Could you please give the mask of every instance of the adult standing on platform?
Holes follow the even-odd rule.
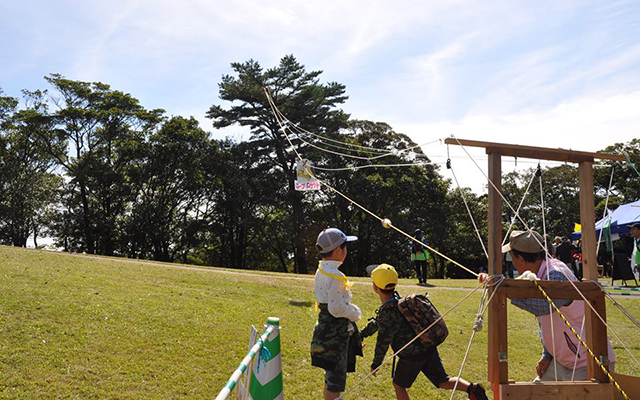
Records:
[[[430,254],[425,246],[427,243],[425,238],[423,237],[421,229],[416,229],[414,232],[414,238],[425,245],[421,245],[412,240],[411,244],[411,261],[412,261],[420,284],[426,284],[427,280],[427,263],[430,257]]]

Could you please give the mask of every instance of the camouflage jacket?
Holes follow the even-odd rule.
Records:
[[[390,344],[394,352],[399,350],[415,337],[416,335],[412,328],[398,309],[397,304],[397,297],[382,305],[376,312],[376,316],[372,318],[361,332],[362,337],[368,337],[378,332],[374,358],[370,368],[374,369],[382,363]],[[418,339],[409,346],[398,355],[401,358],[419,358],[423,355],[428,352],[428,348]]]
[[[351,322],[346,318],[336,318],[329,312],[326,304],[319,304],[320,311],[318,317],[318,321],[314,329],[311,345],[311,365],[328,370],[335,370],[337,364],[343,351],[348,348],[348,359],[347,372],[355,372],[356,356],[362,356],[362,343],[361,336],[355,323]],[[352,333],[349,332],[349,324],[353,327]]]

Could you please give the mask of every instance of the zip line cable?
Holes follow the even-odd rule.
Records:
[[[567,274],[560,268],[560,271],[567,279],[574,289],[581,297],[597,317],[623,346],[632,359],[640,366],[640,362],[636,359],[623,341],[619,337],[615,331],[603,318],[594,307],[586,298],[582,292],[577,287]],[[465,147],[459,141],[456,137],[452,135],[452,138],[454,138],[462,148],[467,155],[481,172],[485,177],[496,192],[513,212],[515,211],[510,203],[503,195],[493,182],[480,167],[474,159],[467,151]],[[517,214],[517,217],[528,232],[531,234],[532,230],[526,222]],[[546,253],[548,253],[548,249],[543,244],[539,242],[535,235],[532,235],[535,241],[543,248]],[[596,284],[600,285],[597,281]]]
[[[478,228],[474,219],[466,198],[466,196],[460,186],[458,180],[452,167],[450,159],[448,159],[446,164],[448,169],[450,169],[462,198],[465,206],[470,217],[473,226],[484,253],[488,260],[488,253],[486,249],[485,245]],[[447,144],[447,153],[449,148]]]
[[[469,157],[485,176],[494,189],[508,205],[528,231],[531,232],[532,230],[522,219],[516,212],[508,201],[504,197],[501,192],[495,185],[486,175],[483,170],[479,167],[475,161],[457,139],[454,137],[458,143]],[[625,398],[628,399],[625,392],[620,387],[610,374],[588,347],[585,343],[582,343],[603,371],[610,379]],[[318,181],[346,199],[366,212],[383,222],[383,219],[359,204],[331,186],[318,179]],[[546,292],[534,281],[536,286],[548,300],[556,311],[563,319],[568,326],[580,341],[582,341],[581,337],[573,328],[553,302],[546,294]],[[603,324],[617,336],[611,328],[588,301],[571,280],[569,281],[575,289],[591,308],[593,312],[597,315]],[[282,131],[293,150],[301,162],[305,162],[293,144],[279,118],[276,117]],[[422,333],[415,337],[394,355],[386,360],[385,363],[394,356],[405,348],[414,341],[421,335],[433,326],[433,325],[440,320],[437,320],[423,331]],[[469,270],[458,263],[445,256],[429,246],[424,246],[473,274],[477,276],[474,272]],[[275,116],[277,108],[270,97],[268,92],[265,87],[265,92]],[[417,241],[405,232],[390,224],[390,227],[402,234],[406,236],[411,240]],[[481,285],[480,285],[456,304],[452,309],[447,311],[447,313],[458,305],[478,289]],[[536,241],[545,249],[546,256],[548,257],[548,249],[533,236]],[[375,373],[382,365],[375,370],[368,374],[364,379]],[[625,348],[635,361],[635,358],[625,346]],[[345,393],[338,398],[344,398]],[[442,319],[446,313],[439,318]],[[566,276],[563,270],[560,271]],[[307,172],[311,172],[309,168]],[[546,227],[543,228],[546,232]],[[363,381],[362,379],[358,384]]]
[[[427,142],[404,149],[399,149],[396,151],[390,151],[387,149],[380,149],[375,151],[367,150],[356,149],[348,147],[325,142],[324,139],[316,139],[320,142],[325,146],[339,149],[348,151],[373,154],[376,156],[369,157],[370,160],[374,160],[378,158],[382,158],[391,155],[395,155],[401,151],[403,152],[415,149],[415,148],[424,146],[436,143],[441,141],[441,139],[437,139],[433,141]],[[306,142],[301,136],[301,133],[291,132],[298,137],[301,141]],[[426,158],[427,156],[423,154],[417,153],[413,153],[418,158]],[[319,134],[314,136],[320,136]],[[343,142],[346,144],[348,142]]]
[[[532,184],[534,180],[537,175],[537,171],[536,173],[533,173],[525,191],[525,192],[522,197],[518,207],[514,216],[512,216],[510,225],[504,238],[503,239],[502,245],[504,246],[509,238],[509,235],[515,223],[517,217],[515,216],[518,215],[519,217],[519,213],[526,197]]]
[[[437,139],[432,141],[420,144],[414,145],[404,149],[399,149],[396,151],[390,151],[386,149],[364,146],[354,144],[329,138],[309,131],[288,120],[277,108],[273,111],[279,116],[281,121],[280,125],[289,126],[293,127],[292,132],[302,141],[307,144],[311,144],[310,143],[301,138],[299,134],[300,133],[311,135],[317,138],[321,141],[328,141],[345,146],[351,146],[358,149],[369,150],[374,150],[369,153],[376,152],[380,154],[372,157],[359,157],[347,154],[339,153],[332,153],[346,157],[360,158],[368,160],[373,160],[393,155],[398,155],[405,152],[413,150],[420,147],[436,143],[441,141],[441,139]],[[340,146],[338,147],[340,148],[352,151],[362,151],[360,150],[350,149]],[[327,150],[325,149],[314,146],[320,150]],[[416,154],[417,157],[424,156],[420,154]]]
[[[419,241],[415,238],[395,226],[392,223],[389,227],[408,238],[408,239],[417,243],[425,247],[436,254],[442,257],[446,260],[463,269],[478,278],[478,273],[473,271],[435,249],[434,248]],[[381,223],[384,222],[384,218],[380,217],[357,202],[353,200],[343,193],[329,184],[313,175],[316,180],[322,185],[327,187],[348,201],[373,217],[379,220]],[[304,160],[296,149],[281,123],[280,119],[276,117],[277,122],[281,125],[281,130],[298,158],[302,163]],[[266,88],[264,90],[272,109],[277,109]],[[312,173],[308,167],[307,172]]]
[[[503,275],[493,276],[499,279],[496,284],[490,284],[490,280],[488,279],[484,288],[482,296],[479,305],[477,314],[474,323],[471,336],[455,383],[449,400],[453,400],[456,392],[460,377],[461,377],[468,358],[475,335],[482,330],[483,316],[498,288],[505,279]],[[486,298],[488,290],[488,286],[495,286],[487,302]]]
[[[535,174],[539,179],[540,196],[541,208],[543,235],[545,252],[546,272],[546,277],[548,282],[550,279],[549,256],[548,248],[546,228],[545,210],[544,199],[544,194],[542,182],[542,173],[541,168],[539,163]],[[552,344],[553,354],[556,354],[555,338],[554,325],[555,324],[551,323],[551,330]],[[554,367],[554,374],[555,382],[558,382],[557,369],[557,361],[555,356],[553,357]],[[549,304],[549,315],[551,316],[553,312],[551,304]]]
[[[610,301],[637,327],[640,328],[640,321],[635,317],[623,306],[612,297],[609,293],[605,291],[605,297]],[[611,189],[613,181],[615,166],[615,162],[611,167],[611,172],[608,190],[603,213],[603,220],[608,217],[610,220],[610,215],[608,215],[608,203],[611,193]],[[600,233],[597,244],[596,255],[599,251],[599,249],[601,242],[601,238],[603,233],[604,227],[601,227]],[[625,152],[625,154],[629,163],[629,157]],[[613,272],[612,274],[612,287],[613,285]]]
[[[416,163],[394,164],[371,164],[359,166],[353,166],[334,168],[321,167],[314,165],[311,166],[312,169],[324,171],[345,171],[349,170],[354,171],[362,169],[371,168],[401,167],[418,167],[430,165],[442,165],[446,163],[438,163],[426,162],[424,163]]]
[[[608,206],[608,202],[610,197],[611,189],[613,181],[615,167],[615,163],[611,168],[611,172],[609,184],[607,191],[607,194],[605,202],[605,206],[603,211],[603,215],[602,219],[604,220],[608,215],[607,216]],[[602,225],[599,235],[596,250],[596,254],[598,254],[603,232],[604,230]],[[612,275],[613,277],[613,272]]]
[[[412,150],[418,147],[434,143],[440,141],[438,140],[434,141],[423,144],[412,146],[408,148],[404,149],[400,149],[392,151],[388,151],[379,155],[368,157],[359,156],[340,152],[324,148],[316,145],[303,139],[297,134],[299,140],[307,145],[317,149],[318,150],[340,156],[347,158],[359,159],[360,160],[371,161],[386,157],[393,156],[398,156],[405,152]]]

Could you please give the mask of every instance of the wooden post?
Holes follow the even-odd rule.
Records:
[[[580,202],[580,213],[582,229],[582,236],[581,241],[583,273],[584,279],[598,281],[597,267],[595,223],[594,198],[593,171],[592,162],[588,161],[579,162]],[[586,343],[598,357],[602,356],[604,360],[608,360],[607,335],[606,328],[586,303],[585,305],[585,323]],[[607,378],[590,356],[588,362],[588,378],[594,378],[600,382],[608,382]],[[604,295],[601,300],[590,302],[606,322],[606,310],[604,302]]]
[[[489,155],[488,176],[489,180],[488,197],[488,271],[490,276],[502,273],[501,258],[502,228],[502,200],[499,193],[492,187],[491,182],[495,185],[498,190],[501,190],[501,154],[496,152],[491,152],[487,151]],[[501,307],[501,301],[494,301],[489,304],[488,333],[488,364],[489,374],[488,378],[491,383],[493,392],[496,400],[499,400],[500,368],[500,352],[504,351],[503,357],[506,357],[506,349],[500,349]],[[505,329],[507,324],[503,321]],[[507,364],[503,365],[506,369]]]
[[[597,271],[596,245],[595,222],[594,199],[593,169],[592,162],[579,162],[580,202],[580,216],[582,228],[582,253],[583,273],[584,279],[597,280],[598,276]]]

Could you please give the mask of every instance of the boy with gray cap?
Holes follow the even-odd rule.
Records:
[[[538,319],[543,348],[542,356],[536,367],[537,377],[534,381],[552,381],[556,379],[560,381],[581,380],[587,380],[587,361],[588,355],[577,339],[558,314],[552,311],[547,299],[520,298],[511,300],[512,304],[535,315]],[[536,231],[512,231],[509,243],[502,248],[503,253],[510,252],[514,265],[522,279],[551,280],[560,281],[578,281],[570,268],[561,261],[557,259],[547,257],[544,249],[541,245],[544,241],[543,237]],[[563,299],[553,299],[553,301],[574,328],[578,331],[582,325],[585,310],[583,301],[575,301]],[[610,371],[614,371],[615,359],[610,342],[608,354]],[[479,276],[480,283],[485,281],[488,276],[485,272]],[[579,331],[582,338],[586,337],[583,329]]]
[[[358,240],[356,236],[347,236],[337,228],[329,228],[322,231],[317,238],[316,247],[322,259],[319,264],[315,277],[314,292],[319,308],[318,322],[315,327],[311,344],[311,362],[313,366],[319,367],[325,370],[325,383],[324,396],[325,400],[332,400],[338,398],[345,389],[347,372],[355,372],[355,355],[362,356],[362,345],[360,336],[355,323],[360,319],[362,314],[357,305],[351,303],[351,284],[345,275],[339,269],[347,255],[347,243]]]

